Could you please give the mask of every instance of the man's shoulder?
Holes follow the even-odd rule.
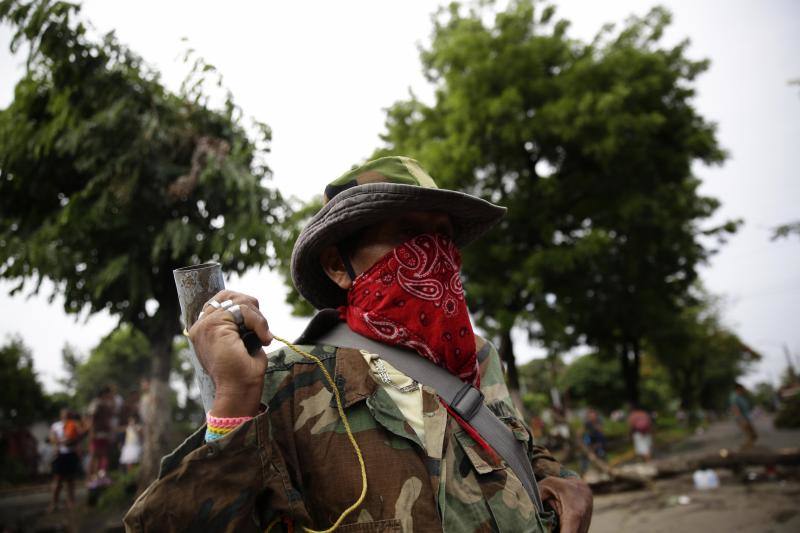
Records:
[[[287,345],[270,352],[267,354],[268,362],[267,374],[291,371],[292,367],[297,364],[316,364],[314,358],[322,361],[335,360],[337,349],[335,346],[323,344],[304,344],[300,345]],[[309,354],[314,357],[309,357]]]
[[[481,389],[494,385],[501,384],[505,384],[502,365],[497,351],[491,342],[483,338],[476,335],[477,360],[478,360],[481,383]]]
[[[339,418],[337,407],[339,399],[343,408],[350,409],[371,399],[378,399],[376,409],[392,413],[391,419],[401,419],[402,415],[386,393],[381,393],[364,357],[359,350],[352,348],[339,348],[321,344],[296,346],[297,352],[291,348],[277,350],[270,355],[270,368],[265,376],[261,402],[269,411],[279,435],[291,428],[294,432],[306,426],[311,436],[336,430]],[[359,410],[357,431],[363,431],[376,426],[377,422],[369,415],[363,416],[367,411]]]
[[[346,403],[350,397],[362,395],[373,388],[369,386],[374,382],[369,373],[369,367],[358,349],[337,347],[326,344],[313,344],[293,345],[282,347],[268,354],[268,367],[265,375],[264,388],[262,395],[262,403],[268,405],[277,398],[282,401],[289,397],[294,397],[296,401],[301,401],[318,392],[321,386],[329,390],[332,386],[330,379],[336,383]]]
[[[484,338],[476,334],[475,336],[476,346],[476,353],[479,363],[486,359],[492,352],[492,351],[497,352],[491,342]]]

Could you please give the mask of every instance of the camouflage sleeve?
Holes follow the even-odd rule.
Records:
[[[281,453],[270,434],[269,414],[263,412],[223,438],[207,444],[203,443],[204,428],[194,434],[162,461],[159,477],[137,499],[124,518],[125,527],[127,532],[163,531],[260,531],[276,517],[303,517],[302,499],[289,496],[298,492],[293,491]]]
[[[484,345],[479,349],[478,357],[481,368],[481,389],[484,394],[488,407],[511,428],[520,441],[527,442],[528,454],[530,458],[536,478],[541,479],[548,476],[558,476],[564,478],[579,477],[576,473],[563,467],[546,448],[535,443],[530,429],[514,403],[506,385],[498,352],[490,342],[486,341]]]

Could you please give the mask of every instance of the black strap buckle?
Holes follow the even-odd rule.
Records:
[[[464,420],[469,421],[477,414],[483,404],[484,396],[482,392],[470,384],[465,383],[458,391],[450,405],[453,410]]]

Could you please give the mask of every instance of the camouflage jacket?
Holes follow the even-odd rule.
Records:
[[[298,526],[326,529],[359,497],[361,486],[359,465],[339,416],[332,392],[318,365],[286,347],[271,353],[261,401],[268,409],[221,439],[205,444],[203,427],[163,460],[158,479],[141,494],[124,519],[127,531],[262,531],[276,521],[288,531]],[[447,413],[432,388],[422,387],[424,444],[409,425],[388,393],[376,383],[362,354],[358,350],[321,345],[307,345],[301,347],[321,359],[338,386],[354,434],[365,458],[368,487],[365,502],[345,519],[339,532],[451,531],[456,532],[487,531],[539,532],[548,530],[515,474],[496,456],[483,450]],[[478,340],[482,392],[489,408],[508,425],[527,448],[538,479],[549,475],[572,476],[544,448],[536,446],[509,397],[497,351],[490,343]]]

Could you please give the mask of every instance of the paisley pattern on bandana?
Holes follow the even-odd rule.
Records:
[[[348,305],[340,308],[340,313],[354,331],[380,342],[410,348],[467,382],[477,386],[479,379],[474,334],[470,322],[460,275],[461,259],[458,249],[447,236],[439,234],[423,234],[410,239],[387,254],[369,269],[356,278],[348,294]]]

